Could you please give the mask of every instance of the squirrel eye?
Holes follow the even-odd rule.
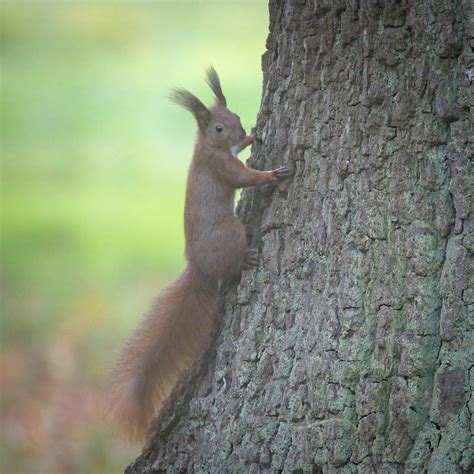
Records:
[[[224,128],[222,124],[220,123],[216,124],[215,127],[216,131],[221,132],[222,132]]]

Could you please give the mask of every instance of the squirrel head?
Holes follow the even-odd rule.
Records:
[[[208,109],[198,98],[188,91],[183,89],[173,89],[169,99],[192,113],[196,119],[199,130],[208,144],[214,147],[230,149],[240,144],[244,139],[246,135],[245,131],[242,126],[239,116],[232,112],[227,107],[227,102],[222,90],[219,78],[215,69],[211,66],[207,71],[206,81],[214,93],[216,100],[215,104]]]

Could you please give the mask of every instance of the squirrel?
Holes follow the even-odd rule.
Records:
[[[193,114],[197,123],[197,135],[191,164],[188,173],[184,217],[186,267],[180,276],[160,294],[115,361],[109,373],[107,394],[110,417],[128,434],[129,439],[144,439],[149,431],[153,418],[157,416],[173,389],[204,353],[210,344],[218,309],[218,286],[220,281],[238,281],[242,271],[258,265],[258,250],[248,248],[244,225],[234,214],[234,197],[236,189],[276,182],[290,176],[287,166],[270,171],[261,171],[249,168],[237,158],[237,154],[254,141],[254,128],[248,136],[241,124],[239,116],[229,110],[216,70],[211,66],[207,71],[206,81],[215,95],[215,104],[208,108],[193,94],[181,88],[173,89],[169,99]]]

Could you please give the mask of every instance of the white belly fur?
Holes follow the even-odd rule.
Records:
[[[236,146],[232,146],[230,149],[232,155],[233,155],[236,159],[239,151],[239,147],[237,144]]]

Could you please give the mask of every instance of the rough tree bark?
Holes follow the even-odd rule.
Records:
[[[270,32],[263,61],[264,79],[263,98],[258,120],[258,140],[252,153],[251,166],[269,169],[286,163],[294,169],[294,179],[273,188],[245,191],[238,212],[249,226],[251,244],[261,250],[260,268],[245,275],[239,287],[228,289],[223,296],[221,330],[200,376],[187,383],[182,397],[175,400],[144,452],[126,472],[423,472],[438,473],[473,472],[474,361],[472,259],[473,251],[472,188],[471,82],[474,78],[472,8],[469,1],[439,0],[410,1],[366,0],[340,0],[288,1],[270,2]]]

